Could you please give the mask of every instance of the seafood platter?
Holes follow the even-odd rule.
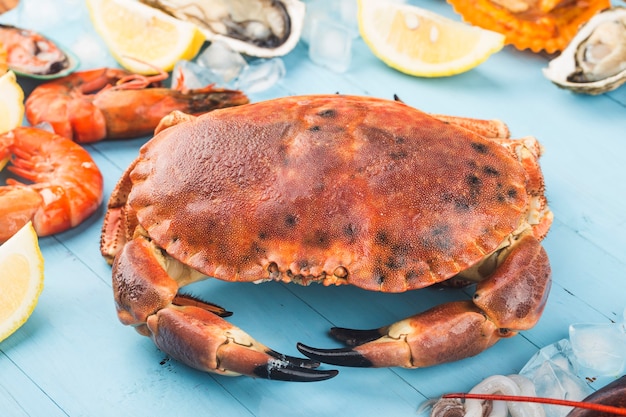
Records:
[[[399,2],[300,0],[136,0],[64,0],[54,7],[35,0],[21,0],[17,8],[0,14],[0,245],[31,226],[43,261],[43,289],[21,324],[3,336],[7,304],[23,297],[5,277],[22,267],[0,248],[0,341],[0,414],[11,416],[163,415],[302,416],[589,416],[626,414],[626,271],[626,125],[626,8],[614,1],[432,0]],[[244,65],[237,78],[196,82],[208,69],[208,51],[219,45]],[[331,51],[340,41],[347,42],[349,60],[341,70],[321,63],[312,50]],[[245,82],[242,74],[262,63],[280,64],[275,80],[267,83],[270,73]],[[132,21],[145,25],[140,46],[128,36]],[[398,53],[413,54],[421,63],[395,59]],[[166,57],[172,65],[160,67],[150,62]],[[474,60],[454,63],[453,53]],[[320,37],[340,33],[323,45]],[[485,42],[496,43],[479,57]]]

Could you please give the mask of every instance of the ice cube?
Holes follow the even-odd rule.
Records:
[[[326,67],[335,72],[345,72],[350,67],[351,58],[352,36],[349,29],[342,25],[326,19],[314,19],[311,28],[309,48],[309,58],[318,65]]]
[[[592,389],[577,375],[577,366],[573,358],[573,352],[569,340],[563,339],[558,342],[547,346],[539,350],[520,371],[520,375],[524,376],[531,380],[535,385],[537,396],[560,399],[581,400],[591,393]],[[546,417],[560,417],[565,416],[571,411],[571,407],[545,405]]]
[[[591,376],[619,376],[623,374],[626,367],[626,332],[624,328],[624,324],[618,323],[611,324],[571,324],[569,330],[569,337],[576,360],[585,373],[591,373]]]
[[[209,69],[194,62],[185,60],[181,60],[176,63],[172,73],[171,89],[179,89],[184,86],[187,89],[196,89],[205,87],[211,84],[216,84],[223,80]]]
[[[71,50],[78,58],[80,62],[80,69],[83,70],[108,66],[116,67],[116,62],[110,55],[108,49],[101,39],[96,34],[83,32],[80,36],[77,37],[75,42],[71,44]]]
[[[305,18],[301,38],[304,42],[310,45],[311,41],[313,24],[318,20],[324,20],[334,22],[344,27],[350,34],[353,39],[359,36],[358,22],[357,15],[358,5],[357,0],[315,0],[307,3]]]
[[[250,94],[263,91],[268,89],[285,76],[286,72],[285,66],[283,60],[279,58],[272,58],[270,59],[258,59],[249,63],[243,69],[239,75],[236,82],[236,88]]]
[[[236,78],[247,64],[242,55],[231,48],[225,43],[220,41],[214,41],[203,51],[197,56],[196,61],[199,65],[208,68],[221,78],[223,84],[227,84]]]

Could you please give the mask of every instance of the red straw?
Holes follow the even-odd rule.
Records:
[[[504,401],[528,402],[554,405],[569,406],[593,410],[602,412],[611,413],[621,416],[626,416],[626,408],[617,407],[601,404],[576,401],[537,397],[517,396],[490,394],[451,393],[443,395],[442,398],[453,398]]]

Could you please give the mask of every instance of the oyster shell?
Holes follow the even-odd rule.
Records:
[[[294,48],[300,37],[304,20],[305,8],[304,3],[298,0],[139,0],[145,4],[157,8],[179,19],[195,23],[209,41],[221,41],[227,44],[234,50],[247,55],[266,58],[285,55]]]
[[[549,63],[548,67],[543,70],[544,76],[560,87],[568,89],[578,93],[593,94],[601,94],[615,89],[626,82],[626,7],[614,7],[597,14],[584,25],[563,52]]]

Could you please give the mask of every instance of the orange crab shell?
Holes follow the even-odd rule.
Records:
[[[507,44],[511,44],[520,50],[529,49],[534,52],[545,50],[548,54],[563,50],[577,33],[580,26],[601,10],[610,7],[610,0],[539,0],[535,1],[521,0],[447,0],[466,22],[483,28],[505,34]]]
[[[130,175],[133,184],[128,203],[151,239],[173,257],[204,274],[229,281],[248,281],[274,279],[354,285],[371,290],[397,292],[424,287],[451,277],[477,263],[492,251],[524,221],[528,208],[527,175],[520,163],[498,144],[466,130],[441,121],[401,103],[380,99],[343,96],[319,96],[279,99],[206,114],[197,119],[164,130],[144,146]]]

